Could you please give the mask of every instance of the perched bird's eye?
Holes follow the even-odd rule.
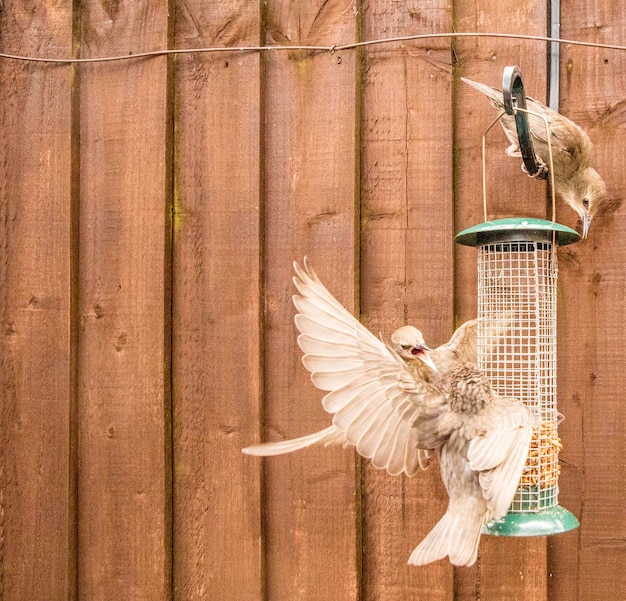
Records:
[[[411,352],[412,355],[418,355],[421,351],[422,350],[416,347],[412,347],[410,352]]]
[[[589,206],[589,199],[585,197],[582,201],[583,206],[586,208],[590,207]]]
[[[411,345],[403,345],[405,344],[401,345],[401,348],[405,350],[407,350],[411,348]]]

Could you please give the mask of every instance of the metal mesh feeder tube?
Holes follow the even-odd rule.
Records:
[[[558,423],[556,375],[556,305],[558,268],[556,247],[578,241],[581,237],[574,230],[553,222],[527,218],[513,218],[486,222],[460,232],[456,237],[457,243],[476,247],[478,251],[478,364],[500,396],[518,398],[534,411],[539,423],[534,431],[527,461],[515,497],[507,515],[486,525],[483,530],[487,534],[514,536],[538,536],[568,531],[579,525],[575,516],[558,505],[558,455],[561,445],[558,435]],[[498,332],[497,340],[493,338],[494,330]]]

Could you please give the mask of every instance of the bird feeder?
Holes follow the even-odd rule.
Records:
[[[534,411],[538,422],[533,434],[528,457],[515,497],[507,515],[486,525],[483,531],[488,534],[515,536],[539,536],[568,531],[579,525],[575,515],[558,505],[558,456],[561,444],[558,434],[556,359],[557,247],[578,242],[581,236],[577,232],[556,222],[522,217],[488,221],[485,207],[485,222],[461,231],[455,239],[460,244],[478,248],[478,363],[497,393],[504,397],[517,397]],[[524,121],[525,99],[518,67],[506,67],[503,81],[505,109],[516,116],[518,135],[526,168],[531,175],[539,170],[528,135],[524,137]],[[484,139],[483,135],[483,194],[486,208],[484,169]]]

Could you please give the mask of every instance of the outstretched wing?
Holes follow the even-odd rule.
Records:
[[[485,317],[467,321],[457,328],[448,342],[438,347],[433,353],[437,365],[441,365],[446,370],[452,370],[456,364],[467,363],[478,364],[478,340],[481,339],[484,358],[489,357],[497,350],[514,321],[514,311],[509,311],[497,314],[491,317]]]
[[[450,364],[447,369],[454,368],[451,366],[461,363],[477,364],[477,341],[478,319],[474,319],[466,322],[457,328],[448,342],[436,348],[434,354],[437,364],[444,363],[444,370],[448,361]]]
[[[444,408],[445,400],[442,394],[429,384],[415,379],[400,358],[347,311],[323,285],[305,258],[304,269],[294,263],[294,283],[299,293],[292,298],[298,313],[294,319],[299,332],[298,343],[304,354],[302,362],[311,373],[312,382],[319,388],[327,392],[323,400],[324,409],[333,415],[332,424],[361,455],[372,460],[373,466],[386,470],[393,475],[403,473],[413,475],[427,463],[427,452],[418,450],[419,443],[416,425],[425,415],[430,418]]]
[[[274,456],[292,452],[301,449],[320,444],[326,446],[341,444],[348,447],[350,443],[346,439],[344,433],[333,425],[309,435],[282,441],[261,443],[256,445],[252,445],[247,447],[242,450],[243,454],[262,456]]]

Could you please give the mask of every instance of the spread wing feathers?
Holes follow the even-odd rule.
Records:
[[[478,319],[474,319],[466,322],[457,328],[448,342],[438,347],[433,352],[435,357],[440,359],[446,357],[455,362],[467,362],[477,364],[477,339]]]
[[[531,411],[520,403],[511,401],[499,407],[499,424],[484,435],[476,437],[471,441],[468,452],[470,468],[479,473],[479,482],[489,509],[489,519],[496,519],[506,514],[514,496],[526,462],[534,424],[534,417]]]
[[[465,322],[456,329],[449,341],[433,351],[433,356],[436,362],[455,364],[468,362],[473,364],[477,364],[478,339],[481,338],[483,349],[483,356],[487,357],[493,355],[503,341],[514,320],[514,311],[506,311],[487,317],[483,317]]]
[[[247,447],[242,450],[243,454],[259,456],[273,456],[288,453],[318,444],[322,444],[328,446],[335,444],[342,444],[347,447],[349,444],[345,437],[344,433],[337,429],[334,425],[312,434],[294,439],[282,441],[263,443]]]
[[[378,443],[384,443],[375,446],[371,458],[375,466],[380,469],[386,469],[391,475],[398,475],[404,472],[411,476],[416,474],[419,469],[425,470],[428,466],[431,454],[428,450],[417,449],[413,452],[408,452],[411,447],[406,441],[406,437],[411,438],[411,432],[405,432],[406,425],[400,424],[396,433],[385,440],[380,439]],[[331,426],[309,435],[289,440],[263,443],[247,447],[242,450],[244,454],[256,456],[274,456],[289,453],[316,445],[322,445],[326,447],[333,445],[341,445],[345,448],[353,445],[347,440],[345,433],[332,424]]]
[[[482,355],[484,359],[491,357],[498,351],[500,346],[505,340],[516,320],[516,311],[503,311],[490,316],[477,319],[477,330],[475,338],[475,345],[480,340],[483,352]]]
[[[294,262],[294,283],[299,293],[292,298],[298,313],[294,320],[300,332],[298,343],[304,355],[302,360],[316,386],[329,393],[323,398],[323,407],[333,415],[332,436],[336,431],[342,433],[347,444],[354,445],[361,455],[372,460],[373,466],[386,470],[393,475],[404,473],[411,475],[428,465],[429,451],[419,449],[418,433],[414,426],[424,411],[430,416],[444,406],[445,398],[439,391],[427,383],[413,378],[403,361],[347,311],[323,285],[305,258],[304,269]],[[288,441],[281,443],[286,452],[321,442],[327,444],[328,428],[291,446]]]

